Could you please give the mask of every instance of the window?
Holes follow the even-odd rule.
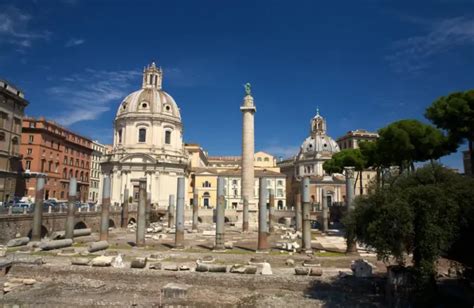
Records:
[[[69,153],[69,149],[66,145],[65,149],[65,153]]]
[[[70,165],[73,166],[74,164],[74,160],[71,156],[70,161]]]
[[[14,126],[15,124],[14,130],[15,132],[20,133],[21,133],[21,120],[17,118],[15,118],[14,121]]]
[[[13,153],[18,153],[19,146],[18,142],[18,138],[16,137],[15,136],[12,140],[12,147]]]
[[[27,160],[25,164],[25,168],[28,170],[32,169],[31,168],[31,161]]]
[[[277,183],[278,186],[282,186],[283,185],[283,181],[282,180],[278,180]]]
[[[267,180],[267,185],[270,186],[272,185],[272,181],[271,180]]]
[[[29,122],[29,127],[31,128],[35,128],[36,127],[36,123],[34,122]]]
[[[64,162],[63,162],[66,166],[68,162],[68,158],[66,155],[64,158]]]
[[[234,197],[238,196],[238,190],[236,189],[233,190]]]
[[[0,127],[4,128],[6,126],[6,122],[8,119],[8,115],[6,113],[2,112],[0,112]]]
[[[52,161],[49,161],[48,164],[48,172],[51,172],[52,170]]]
[[[269,158],[267,157],[265,157],[264,160],[265,162],[269,162]]]
[[[64,191],[61,191],[60,196],[61,199],[64,199]]]
[[[262,159],[263,158],[259,157],[258,156],[257,161],[261,162],[259,161],[262,161]]]
[[[34,135],[29,135],[29,143],[32,143],[34,140]]]
[[[171,144],[171,131],[167,130],[166,132],[165,130],[165,144]]]
[[[139,131],[139,135],[138,142],[146,142],[146,129],[144,128],[140,128]]]
[[[278,189],[277,192],[277,197],[283,197],[283,190],[282,189]]]
[[[207,181],[205,181],[202,185],[202,187],[211,187],[211,183]]]
[[[64,179],[67,178],[67,169],[63,169],[63,175],[62,176]]]
[[[0,141],[4,141],[5,139],[5,133],[4,132],[0,132]]]
[[[32,148],[28,148],[27,150],[27,154],[30,155],[32,154]]]
[[[81,161],[81,168],[84,168],[84,161]]]
[[[237,185],[237,181],[235,178],[233,181],[232,179],[232,184],[235,185]]]

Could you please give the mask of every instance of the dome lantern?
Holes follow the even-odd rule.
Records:
[[[162,78],[163,76],[161,68],[156,67],[156,66],[155,62],[152,62],[150,66],[144,67],[142,88],[152,88],[160,90],[162,87]]]

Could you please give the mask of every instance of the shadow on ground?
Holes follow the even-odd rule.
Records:
[[[385,278],[377,277],[364,279],[351,276],[340,277],[336,276],[322,280],[314,280],[304,292],[306,297],[319,300],[325,303],[322,307],[385,307],[383,292],[384,290]]]

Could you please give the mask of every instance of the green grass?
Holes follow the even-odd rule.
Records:
[[[316,256],[321,257],[341,257],[346,256],[345,253],[337,252],[332,252],[327,251],[323,252],[319,252],[315,253]]]

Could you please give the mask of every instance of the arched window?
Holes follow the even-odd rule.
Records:
[[[87,183],[89,176],[89,174],[87,173],[85,173],[85,180]]]
[[[79,172],[77,169],[75,173],[75,178],[78,179],[79,173]]]
[[[68,169],[64,168],[63,173],[63,178],[66,179],[67,177],[67,170]]]
[[[169,130],[166,130],[165,133],[165,144],[171,144],[171,133],[173,133]]]
[[[84,181],[84,174],[82,171],[80,174],[80,180],[83,181]]]
[[[73,176],[73,172],[72,168],[69,172],[69,178],[72,178]]]
[[[144,128],[140,128],[139,131],[138,142],[146,142],[146,129]]]

